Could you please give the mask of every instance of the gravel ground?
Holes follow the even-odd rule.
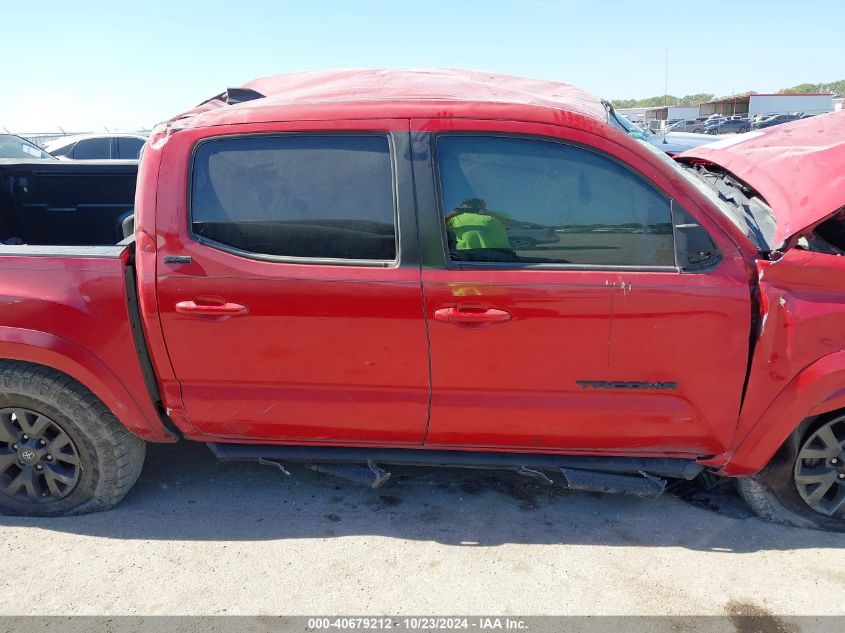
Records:
[[[795,529],[765,523],[750,515],[730,489],[645,500],[570,492],[509,473],[460,470],[393,469],[393,480],[377,492],[296,467],[291,478],[258,464],[217,464],[204,446],[183,443],[177,446],[152,446],[139,484],[119,507],[107,513],[62,519],[0,517],[0,558],[5,571],[0,581],[0,614],[131,614],[517,614],[693,614],[812,615],[845,614],[845,535]]]

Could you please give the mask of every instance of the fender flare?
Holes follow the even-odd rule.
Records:
[[[765,466],[791,434],[805,419],[845,407],[845,351],[840,351],[825,356],[815,361],[798,373],[770,404],[748,433],[732,452],[728,461],[719,472],[726,475],[739,476],[753,475]]]
[[[64,373],[91,390],[130,432],[147,441],[172,443],[178,440],[163,424],[155,407],[146,391],[133,395],[108,366],[98,357],[73,341],[42,331],[0,326],[0,359],[27,362],[42,365]]]

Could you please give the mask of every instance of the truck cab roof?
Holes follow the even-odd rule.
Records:
[[[602,122],[607,122],[607,113],[599,98],[577,87],[568,84],[493,73],[452,69],[402,70],[377,70],[340,70],[273,75],[251,81],[240,88],[238,98],[232,99],[224,92],[171,119],[170,124],[180,121],[179,127],[188,127],[277,120],[280,115],[296,113],[296,117],[311,116],[317,119],[350,116],[360,117],[362,111],[367,113],[367,118],[386,118],[416,116],[471,116],[489,118],[491,105],[509,110],[538,110],[566,112]]]

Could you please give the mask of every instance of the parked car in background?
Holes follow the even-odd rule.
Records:
[[[142,148],[147,139],[144,135],[133,133],[93,133],[61,137],[50,142],[45,145],[45,149],[54,156],[65,159],[118,159],[131,160],[138,159]]]
[[[693,132],[695,127],[699,126],[701,124],[701,120],[697,119],[687,119],[685,120],[681,120],[674,123],[666,128],[666,132]]]
[[[54,157],[37,146],[19,136],[11,134],[0,134],[0,159],[28,160],[29,159],[41,159],[54,160]]]
[[[707,126],[715,122],[724,120],[722,117],[716,117],[718,118],[697,119],[695,124],[687,127],[686,132],[700,134],[704,133]]]
[[[727,133],[743,133],[749,131],[750,127],[750,123],[748,119],[740,118],[734,118],[713,123],[705,128],[704,132],[711,135]]]
[[[608,111],[608,118],[610,122],[615,124],[630,136],[646,142],[656,147],[670,156],[672,156],[701,145],[716,141],[713,136],[692,133],[678,132],[655,132],[648,128],[643,130],[634,124],[624,116],[617,113],[608,102],[603,102]]]
[[[698,133],[684,132],[655,132],[648,136],[647,141],[659,149],[672,156],[696,147],[717,141],[719,137],[718,135],[714,136]]]
[[[781,114],[773,115],[752,124],[750,129],[762,129],[797,120],[802,117],[800,113],[793,113],[791,114]]]

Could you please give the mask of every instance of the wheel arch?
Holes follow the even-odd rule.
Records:
[[[839,351],[825,356],[815,361],[796,375],[790,382],[774,399],[729,456],[719,473],[734,476],[747,476],[755,474],[764,468],[784,444],[792,438],[797,438],[817,417],[845,409],[845,351]]]
[[[177,438],[163,425],[156,408],[146,391],[133,395],[120,379],[100,358],[76,343],[47,332],[0,326],[0,360],[41,365],[58,371],[74,379],[95,394],[128,431],[145,440],[155,442],[174,442]]]

